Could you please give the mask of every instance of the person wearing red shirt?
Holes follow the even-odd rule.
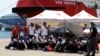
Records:
[[[21,29],[20,30],[20,25],[21,24],[17,23],[16,28],[18,32],[19,33]]]
[[[11,38],[12,42],[15,37],[16,39],[16,27],[14,26],[12,29]]]
[[[23,31],[24,29],[24,33],[27,37],[29,34],[28,27],[29,26],[25,25]]]
[[[20,29],[21,31],[20,27],[20,24],[18,22],[17,25],[14,27],[16,27],[16,31],[15,36],[16,34],[16,39],[19,39]]]

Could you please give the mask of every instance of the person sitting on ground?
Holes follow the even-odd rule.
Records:
[[[27,40],[26,45],[27,45],[27,49],[34,49],[33,41],[34,40],[31,39]]]
[[[78,50],[78,45],[76,41],[74,39],[72,46],[73,44],[73,46],[72,50],[73,48],[72,52],[74,53],[77,53],[79,49]]]
[[[58,48],[59,52],[64,52],[64,48],[66,45],[66,38],[63,37],[61,42],[60,45],[59,50]]]
[[[14,50],[18,48],[18,43],[17,39],[14,38],[5,48],[6,49],[10,49]]]
[[[50,35],[48,39],[48,41],[49,45],[52,47],[53,51],[56,44],[56,40],[53,35]]]
[[[54,48],[54,51],[58,52],[59,50],[58,49],[60,48],[62,39],[60,38],[62,37],[58,37],[57,42]]]
[[[24,40],[25,44],[27,41],[28,39],[29,41],[29,36],[25,35],[24,30],[23,28],[20,32],[20,37],[18,38]]]
[[[20,39],[18,42],[18,48],[16,49],[21,50],[25,50],[27,47],[26,42],[25,44],[24,40]]]
[[[82,38],[79,42],[78,40],[79,50],[81,50],[81,52],[87,52],[87,40],[86,40]]]
[[[73,52],[73,42],[74,41],[70,40],[67,46],[67,52]]]

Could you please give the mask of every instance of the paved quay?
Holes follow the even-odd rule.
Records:
[[[5,46],[9,44],[10,40],[11,39],[0,39],[0,56],[84,56],[86,54],[73,53],[65,53],[51,52],[45,52],[37,50],[22,50],[24,51],[16,50],[9,50],[5,49]],[[100,56],[100,50],[97,54],[96,52],[96,56]],[[100,45],[99,46],[100,48]]]

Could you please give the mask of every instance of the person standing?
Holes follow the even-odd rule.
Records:
[[[95,56],[95,51],[96,39],[97,33],[98,35],[97,28],[95,26],[94,22],[90,22],[91,27],[90,28],[90,37],[88,39],[88,45],[87,50],[88,48],[87,54],[84,56],[90,56],[90,53],[92,53],[91,56]]]
[[[87,28],[87,24],[85,24],[83,28],[83,31]]]
[[[24,26],[24,30],[23,28],[25,36],[28,36],[29,34],[29,32],[27,24]]]
[[[12,40],[17,38],[16,33],[16,28],[17,27],[13,26],[12,30],[11,33],[12,31],[11,36],[11,41],[14,41]]]
[[[48,25],[48,36],[50,36],[50,25]]]
[[[20,23],[17,23],[15,27],[16,27],[16,36],[17,38],[15,39],[19,40],[19,39],[20,35],[19,37],[21,29],[20,27]]]
[[[46,22],[43,22],[43,26],[41,28],[41,34],[43,39],[47,39],[48,33],[48,27],[46,26]]]
[[[37,24],[35,27],[35,34],[34,34],[37,44],[39,41],[39,39],[40,35],[39,37],[40,31],[39,26]]]
[[[19,38],[20,30],[20,26],[18,22],[12,29],[12,33],[11,36],[12,36],[11,40],[15,39],[18,40]]]
[[[34,36],[35,30],[34,23],[30,23],[32,24],[29,26],[29,38],[33,38]]]

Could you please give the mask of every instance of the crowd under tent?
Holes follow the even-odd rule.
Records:
[[[50,24],[54,26],[59,24],[59,22],[63,22],[63,24],[66,20],[67,21],[71,19],[71,16],[68,15],[62,11],[50,10],[46,10],[37,15],[33,17],[27,19],[27,21],[32,22],[48,22],[48,24]]]

